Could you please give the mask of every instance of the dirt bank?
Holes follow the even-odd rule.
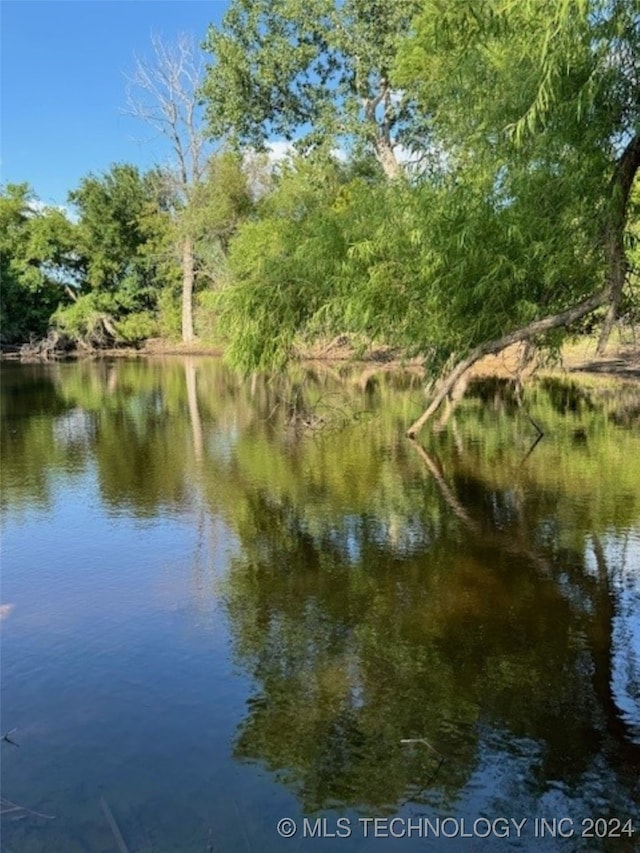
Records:
[[[632,332],[627,331],[624,337],[610,345],[601,357],[596,354],[597,339],[589,337],[565,345],[559,357],[553,359],[541,357],[522,373],[524,379],[535,371],[597,376],[640,381],[640,345]],[[328,343],[320,344],[297,354],[304,361],[365,363],[371,368],[384,365],[387,369],[404,368],[420,369],[421,359],[405,359],[399,350],[381,346],[358,350],[346,336],[341,336]],[[75,352],[70,357],[92,358],[128,358],[158,356],[223,356],[222,348],[199,342],[185,344],[152,338],[139,348],[123,348]],[[495,377],[510,378],[517,376],[521,359],[522,345],[514,345],[498,355],[485,357],[470,370],[471,377]],[[15,347],[12,352],[2,352],[2,359],[29,360]]]
[[[559,357],[554,359],[539,359],[536,365],[537,371],[570,374],[582,374],[632,380],[640,380],[640,343],[616,343],[609,346],[604,354],[600,356],[596,355],[597,340],[589,338],[568,344],[563,348]],[[474,377],[496,376],[507,378],[517,376],[522,350],[521,345],[516,345],[495,356],[486,357],[475,365],[471,372]],[[533,372],[530,367],[524,376]]]

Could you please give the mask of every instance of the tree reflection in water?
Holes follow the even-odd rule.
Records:
[[[609,504],[598,525],[565,483],[543,468],[550,458],[536,459],[503,444],[492,457],[498,426],[486,440],[469,430],[468,410],[457,435],[435,437],[433,450],[410,444],[428,479],[416,489],[414,468],[409,476],[404,519],[393,524],[383,505],[317,514],[316,503],[274,481],[248,491],[249,525],[239,527],[242,549],[229,574],[226,595],[238,658],[254,676],[257,687],[235,745],[236,757],[261,762],[295,790],[306,811],[349,807],[393,811],[407,798],[450,809],[485,765],[506,755],[520,774],[508,781],[512,797],[541,800],[552,784],[585,797],[588,779],[618,774],[633,801],[640,765],[638,715],[623,714],[613,694],[612,669],[618,654],[612,640],[617,602],[602,541],[620,493],[594,488],[596,501]],[[571,422],[557,435],[557,412],[545,405],[540,391],[537,416],[551,425],[550,455],[574,453],[568,468],[592,464],[570,440]],[[432,749],[407,748],[406,740],[422,738],[446,757],[441,767]],[[410,538],[393,536],[393,528],[413,531]],[[637,503],[628,509],[637,525]],[[637,668],[629,683],[637,687]]]
[[[573,810],[581,816],[635,815],[638,820],[640,725],[638,654],[640,581],[640,443],[626,416],[637,404],[623,386],[602,397],[548,383],[529,387],[524,410],[494,388],[472,391],[441,432],[427,437],[425,446],[406,441],[403,430],[422,405],[419,381],[413,374],[302,367],[290,376],[244,383],[215,361],[174,359],[163,362],[82,363],[21,372],[19,400],[13,397],[10,371],[3,396],[4,503],[13,507],[47,504],[57,478],[93,469],[106,512],[145,519],[178,516],[196,519],[199,553],[193,555],[193,595],[205,611],[207,597],[222,596],[235,658],[252,680],[252,694],[232,744],[235,758],[263,766],[297,796],[304,811],[358,809],[368,814],[394,813],[400,808],[485,811],[509,804],[509,814]],[[204,538],[224,526],[233,532],[237,546],[220,583],[209,576]],[[340,410],[340,428],[317,430],[309,427]],[[546,434],[532,452],[532,418]]]

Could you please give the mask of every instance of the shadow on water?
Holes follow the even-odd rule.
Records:
[[[49,734],[27,737],[5,771],[5,792],[37,811],[59,815],[51,825],[6,824],[7,845],[16,849],[108,849],[114,843],[101,797],[131,849],[204,850],[213,827],[218,850],[280,849],[274,822],[283,814],[574,817],[640,817],[640,493],[640,438],[616,413],[628,411],[634,401],[587,393],[577,384],[537,383],[523,397],[504,383],[477,384],[444,429],[415,444],[402,436],[422,400],[416,376],[376,370],[301,368],[285,377],[241,381],[215,360],[86,363],[13,370],[3,384],[3,514],[9,540],[4,593],[12,596],[4,663],[5,718]],[[335,849],[359,849],[355,837]],[[617,849],[632,849],[633,840],[622,838]],[[538,849],[530,836],[520,849]],[[590,849],[612,849],[596,839]]]

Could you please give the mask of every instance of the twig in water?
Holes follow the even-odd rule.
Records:
[[[523,458],[520,464],[523,465],[531,455],[539,443],[540,443],[544,436],[544,433],[539,433],[533,442],[531,446]]]
[[[437,765],[434,771],[428,779],[401,804],[401,808],[428,789],[434,781],[446,759],[442,753],[434,747],[424,738],[412,738],[410,739],[401,739],[400,744],[420,744],[424,745],[438,757]]]
[[[29,815],[45,819],[52,820],[56,817],[32,810],[14,803],[3,797],[0,797],[0,815],[4,815],[15,811],[24,812]]]
[[[20,745],[10,738],[10,735],[17,731],[17,728],[13,728],[13,729],[9,731],[2,736],[2,741],[5,741],[17,747],[20,747]]]
[[[444,760],[444,755],[438,750],[434,747],[424,738],[409,738],[405,739],[401,739],[400,744],[422,744],[426,746],[433,752]]]
[[[526,416],[537,432],[541,439],[545,435],[544,430],[534,421],[529,412],[525,412]]]
[[[109,806],[104,797],[100,797],[100,803],[108,823],[114,836],[117,845],[121,853],[129,853],[129,851],[114,817]]]

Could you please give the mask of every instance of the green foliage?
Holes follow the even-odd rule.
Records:
[[[78,297],[76,301],[65,307],[59,309],[53,314],[51,319],[54,326],[64,335],[72,340],[80,340],[93,345],[99,345],[105,343],[109,337],[104,327],[103,319],[110,316],[116,305],[112,294],[104,295],[93,293],[88,293]]]
[[[209,158],[203,179],[193,186],[187,206],[181,212],[177,226],[180,233],[191,237],[194,241],[196,260],[196,277],[202,289],[208,287],[217,289],[224,274],[230,243],[240,223],[251,214],[254,204],[247,175],[240,157],[230,152],[223,152]]]
[[[328,301],[345,249],[343,238],[337,225],[332,207],[340,187],[339,167],[300,159],[285,170],[275,191],[261,202],[257,218],[244,224],[232,244],[229,262],[232,282],[221,294],[221,324],[231,338],[228,354],[231,361],[247,370],[280,364],[289,356],[296,336]]]
[[[455,322],[463,310],[479,319],[485,329],[471,335],[470,343],[497,337],[528,321],[576,303],[602,286],[608,271],[604,236],[617,203],[611,189],[617,159],[638,128],[637,90],[630,83],[636,74],[631,57],[637,54],[639,34],[632,3],[568,2],[555,5],[536,0],[519,3],[497,0],[485,4],[425,2],[399,63],[398,78],[415,87],[419,104],[433,115],[434,143],[447,152],[444,178],[458,189],[459,229],[451,242],[453,252],[472,287],[472,301],[456,300],[451,311]],[[499,233],[494,259],[477,283],[467,274],[467,256],[476,251],[484,217],[492,221]]]
[[[115,327],[119,337],[124,343],[138,343],[157,335],[159,330],[159,322],[154,312],[146,311],[141,311],[126,315],[115,324]]]
[[[305,147],[323,144],[330,147],[339,137],[343,145],[353,141],[375,151],[382,138],[408,141],[417,121],[408,99],[400,92],[392,92],[391,72],[399,41],[408,30],[411,18],[419,5],[413,0],[309,0],[233,0],[219,29],[210,26],[205,47],[214,56],[203,87],[210,130],[215,137],[231,136],[258,149],[274,135],[296,140],[302,134]]]
[[[438,188],[427,182],[411,186],[348,177],[340,166],[300,161],[286,171],[274,193],[261,205],[259,218],[242,227],[232,247],[230,269],[232,284],[222,295],[224,323],[230,334],[229,358],[246,370],[277,367],[290,356],[297,338],[350,332],[426,355],[437,369],[454,353],[463,352],[562,304],[569,293],[583,292],[596,282],[601,268],[589,234],[576,227],[589,213],[579,196],[562,194],[563,179],[540,167],[535,175],[512,172],[513,199],[504,203],[505,186],[495,186],[492,177],[478,173],[458,184],[457,176],[443,179]],[[526,182],[526,189],[516,197],[519,182]]]
[[[116,164],[102,176],[89,175],[69,197],[78,210],[79,222],[73,226],[58,209],[39,210],[26,185],[10,186],[1,196],[2,252],[2,314],[3,340],[10,341],[45,335],[50,323],[69,339],[93,346],[136,342],[158,333],[171,338],[180,336],[181,247],[186,235],[194,239],[197,278],[200,288],[217,287],[224,274],[229,243],[239,223],[247,217],[253,206],[252,193],[240,160],[235,155],[222,154],[211,159],[204,179],[195,186],[186,206],[176,200],[163,173],[157,170],[144,174],[129,164]],[[202,322],[211,325],[213,316],[210,311]]]
[[[53,314],[52,321],[56,329],[69,339],[94,347],[99,347],[112,344],[135,344],[158,334],[160,326],[155,311],[128,311],[119,299],[118,294],[90,292],[82,295],[70,305],[60,309]]]
[[[75,227],[58,208],[42,208],[26,184],[10,184],[0,192],[0,310],[1,338],[3,342],[25,341],[32,337],[40,337],[46,334],[51,314],[59,304],[69,299],[64,292],[64,284],[74,284],[79,262],[74,250],[75,240]]]
[[[430,117],[429,170],[411,183],[384,183],[317,160],[291,164],[260,209],[258,218],[242,227],[231,251],[231,285],[221,302],[231,338],[229,357],[246,370],[279,366],[292,354],[297,339],[320,333],[356,332],[423,354],[435,370],[476,347],[584,299],[604,286],[609,264],[605,239],[616,205],[612,182],[622,150],[637,131],[638,117],[636,57],[640,38],[632,2],[547,4],[542,0],[444,3],[426,0],[392,71],[392,78],[413,96],[422,117]],[[277,59],[297,29],[277,29],[276,20],[296,21],[294,5],[281,5],[265,27],[258,54],[253,40],[264,11],[238,3],[231,8],[235,35],[210,34],[211,45],[228,51],[247,34],[246,69],[233,66],[241,82],[255,58],[257,74],[275,74]],[[258,97],[247,114],[245,132],[258,126]],[[292,117],[302,108],[295,98],[290,106]]]
[[[75,204],[79,214],[77,244],[83,267],[82,292],[76,302],[58,310],[53,317],[54,326],[71,339],[95,346],[111,343],[133,343],[157,332],[158,324],[155,316],[159,292],[176,286],[179,279],[179,267],[176,263],[166,194],[160,172],[140,173],[136,167],[126,164],[117,164],[101,177],[91,175],[83,179],[78,189],[70,194],[70,200]]]
[[[128,164],[115,164],[107,173],[98,177],[91,175],[83,179],[78,189],[69,194],[70,201],[77,207],[80,219],[79,226],[80,249],[86,260],[86,283],[89,288],[101,291],[122,291],[141,302],[152,300],[154,270],[154,259],[147,250],[147,242],[157,229],[160,214],[158,202],[158,177],[154,174],[142,175],[137,168]]]
[[[179,340],[181,332],[181,306],[180,295],[176,288],[164,287],[158,295],[157,306],[157,324],[158,334],[163,338],[171,340]]]

